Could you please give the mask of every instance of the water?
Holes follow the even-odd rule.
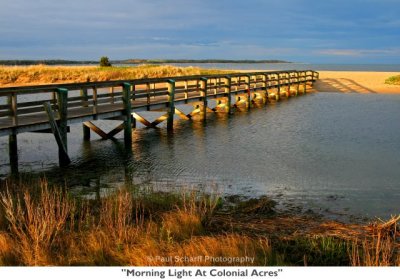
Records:
[[[72,165],[63,169],[58,168],[57,147],[52,134],[25,133],[18,136],[20,167],[22,173],[45,174],[49,180],[68,184],[72,191],[90,193],[117,188],[127,183],[139,186],[153,185],[162,189],[191,188],[252,197],[267,194],[278,201],[281,208],[296,208],[299,212],[308,210],[340,219],[371,217],[389,218],[391,214],[400,214],[400,95],[317,93],[295,98],[245,112],[241,112],[229,117],[225,114],[211,114],[204,125],[201,120],[187,121],[176,121],[174,133],[169,136],[163,126],[158,129],[139,128],[134,131],[132,155],[125,151],[121,132],[115,141],[103,141],[93,134],[91,142],[84,142],[80,125],[72,126],[68,144]],[[0,177],[4,178],[9,175],[7,138],[3,136],[0,140]],[[105,130],[114,128],[115,122],[106,121],[101,124]],[[150,112],[149,117],[155,118],[158,114]]]
[[[180,67],[186,67],[190,66],[202,68],[207,69],[221,69],[244,70],[253,70],[257,71],[270,70],[276,71],[283,70],[307,70],[311,69],[317,71],[363,71],[386,72],[400,72],[400,64],[322,64],[300,63],[189,63],[169,63],[172,65]],[[130,65],[119,65],[122,66],[135,66],[135,63]]]

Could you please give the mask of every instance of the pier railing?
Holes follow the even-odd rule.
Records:
[[[111,138],[120,131],[125,130],[125,138],[129,141],[132,128],[138,120],[148,127],[153,127],[166,120],[168,129],[173,129],[173,118],[175,113],[184,119],[190,119],[196,114],[201,114],[205,119],[207,112],[222,111],[229,113],[242,107],[249,109],[258,102],[266,103],[271,100],[278,101],[282,96],[289,97],[294,95],[306,93],[308,87],[312,86],[319,76],[318,72],[308,70],[304,71],[287,71],[236,73],[225,75],[210,75],[173,77],[95,82],[76,83],[0,88],[0,136],[10,136],[10,153],[13,148],[13,140],[16,148],[16,135],[23,132],[42,131],[49,131],[57,126],[59,135],[66,148],[68,125],[75,123],[83,123],[85,140],[90,137],[90,129],[104,138]],[[115,129],[108,133],[103,132],[92,122],[99,119],[116,119],[123,120],[123,124],[118,125]],[[140,111],[155,111],[165,111],[165,114],[154,121],[150,122],[140,115]],[[194,108],[191,113],[185,114],[176,108],[177,104],[193,104]],[[209,100],[215,100],[214,108],[209,105]],[[52,125],[50,116],[54,116],[56,123]]]

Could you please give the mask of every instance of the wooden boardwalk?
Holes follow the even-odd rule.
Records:
[[[154,127],[163,121],[167,121],[167,130],[173,129],[173,118],[176,113],[183,119],[189,120],[196,114],[200,114],[204,120],[208,112],[222,112],[231,113],[239,109],[248,109],[257,104],[266,104],[269,100],[279,101],[282,96],[289,97],[306,93],[307,86],[311,86],[318,78],[318,73],[311,70],[305,71],[289,71],[238,73],[226,75],[192,76],[100,82],[0,88],[0,136],[9,136],[9,149],[11,165],[17,164],[17,134],[25,132],[45,132],[52,131],[59,142],[60,164],[68,164],[62,158],[63,147],[67,157],[67,141],[68,125],[76,123],[83,123],[84,135],[85,140],[90,138],[90,131],[94,131],[104,139],[111,138],[123,130],[125,141],[129,147],[131,140],[132,128],[136,126],[136,120],[149,127]],[[97,127],[94,120],[101,119],[123,120],[124,121],[107,134]],[[139,115],[143,111],[166,111],[162,116],[151,122]],[[188,104],[193,105],[193,110],[187,115],[175,107],[182,104]],[[209,105],[215,103],[213,107]]]

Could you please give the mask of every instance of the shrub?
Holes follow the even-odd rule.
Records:
[[[108,57],[104,56],[100,58],[100,67],[110,67],[112,66],[110,62]]]

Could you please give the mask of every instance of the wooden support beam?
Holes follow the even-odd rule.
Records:
[[[268,91],[268,76],[267,74],[263,74],[263,86],[265,89],[264,97],[265,99],[265,104],[267,104],[269,100]]]
[[[281,83],[280,80],[280,74],[277,74],[277,91],[275,95],[275,100],[278,101],[280,100]]]
[[[53,112],[51,105],[49,102],[47,102],[43,104],[43,105],[48,117],[50,126],[53,132],[56,141],[58,146],[59,154],[59,162],[60,166],[64,166],[69,164],[71,162],[69,157],[68,154],[67,149],[66,142],[64,142],[63,136],[60,127],[61,129],[61,120],[59,126],[57,125]]]
[[[173,126],[168,129],[168,124],[170,120],[170,112],[167,112],[167,113],[159,117],[152,122],[151,122],[149,127],[155,127],[159,124],[166,120],[167,120],[167,130],[172,130],[173,128]]]
[[[88,99],[89,101],[88,95],[87,88],[82,88],[80,91],[80,95],[82,98],[83,103],[83,107],[88,107]]]
[[[175,114],[177,114],[180,118],[185,120],[189,120],[191,119],[191,115],[190,114],[186,115],[185,113],[180,110],[176,108],[175,109]]]
[[[98,103],[97,92],[97,88],[95,87],[92,88],[93,92],[93,119],[96,120],[98,119]]]
[[[203,103],[202,112],[203,116],[203,120],[206,120],[207,109],[208,105],[207,96],[207,78],[202,77],[199,81],[200,87],[200,92]]]
[[[246,105],[248,110],[250,110],[251,106],[251,95],[250,88],[251,90],[250,85],[250,75],[247,75],[243,78],[245,78],[245,89],[247,90],[246,94],[247,92],[247,101]]]
[[[82,124],[88,128],[93,131],[101,137],[103,138],[101,139],[107,139],[108,137],[107,133],[106,133],[90,121],[87,121]]]
[[[232,113],[231,94],[231,78],[230,76],[226,76],[224,80],[225,89],[225,93],[227,100],[226,105],[228,115]]]
[[[9,155],[10,163],[11,173],[13,176],[18,175],[18,151],[17,140],[17,136],[14,132],[12,135],[9,135]]]
[[[14,126],[18,126],[18,122],[17,105],[17,94],[15,93],[11,93],[13,94],[9,95],[7,100],[9,108],[9,114],[12,118],[13,127]]]
[[[111,99],[110,103],[113,104],[114,104],[115,100],[114,91],[114,87],[112,87],[114,86],[110,87],[109,92],[110,90],[110,95]]]
[[[124,129],[124,123],[122,123],[115,128],[109,132],[108,133],[107,135],[109,140],[110,139],[112,138],[117,134]]]
[[[132,114],[133,118],[141,123],[147,127],[152,127],[152,123],[148,121],[137,113],[133,112]]]
[[[82,88],[80,91],[80,95],[82,98],[83,107],[88,107],[88,100],[89,100],[88,96],[88,92],[87,88]],[[90,140],[90,128],[83,124],[82,126],[83,128],[83,139],[86,141]]]
[[[123,91],[123,96],[122,96],[124,107],[124,136],[125,146],[127,147],[131,147],[132,139],[132,116],[131,95],[131,84],[127,83],[123,83],[122,85]]]
[[[69,158],[65,158],[68,157],[68,141],[67,142],[68,128],[67,124],[68,118],[68,90],[64,88],[57,88],[56,93],[57,93],[58,109],[58,114],[59,118],[58,123],[58,128],[64,148],[65,148],[65,155],[64,150],[59,150],[60,165],[68,165],[70,162]],[[64,163],[64,159],[66,159],[65,161]],[[65,156],[66,153],[67,155],[67,156]]]
[[[83,123],[82,125],[83,129],[83,137],[85,141],[86,141],[90,140],[90,136],[91,136],[90,132],[90,128]]]
[[[175,80],[170,79],[167,81],[168,87],[168,112],[167,125],[167,129],[168,131],[172,131],[173,129],[173,123],[175,111]]]
[[[147,110],[150,110],[151,99],[150,98],[150,92],[151,88],[150,86],[150,82],[147,82],[146,85],[146,91],[147,99],[146,97],[147,105]]]
[[[290,74],[289,72],[285,73],[287,74],[287,83],[288,81],[287,88],[287,98],[290,98],[291,96],[290,87],[291,89],[291,79]]]
[[[103,139],[110,139],[114,137],[117,134],[124,129],[124,123],[122,123],[108,133],[105,132],[96,125],[90,121],[87,121],[83,123],[84,126],[93,131],[97,134]]]
[[[185,102],[187,105],[188,101],[188,80],[185,80],[184,83],[184,96]]]

